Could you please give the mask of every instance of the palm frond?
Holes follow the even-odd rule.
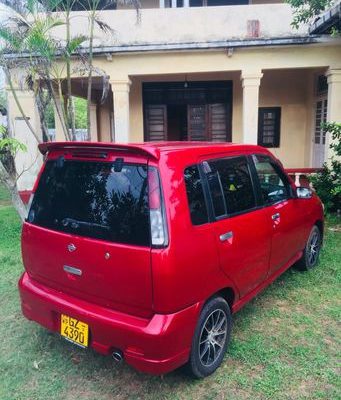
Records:
[[[74,36],[67,45],[65,50],[69,56],[70,56],[76,52],[84,42],[88,40],[87,36],[83,35],[76,35],[78,36]]]
[[[20,51],[22,43],[21,37],[13,32],[12,29],[8,28],[5,26],[0,26],[0,39],[3,41],[4,47],[8,48],[11,51]]]
[[[94,19],[94,21],[101,31],[107,34],[109,33],[114,35],[115,31],[110,25],[103,21],[97,16]]]

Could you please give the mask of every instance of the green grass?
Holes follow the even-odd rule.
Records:
[[[7,190],[0,184],[0,206],[3,206],[10,205],[10,196]]]
[[[17,288],[17,280],[23,270],[20,253],[20,223],[12,207],[6,205],[9,197],[0,189],[0,400],[40,400],[151,399],[282,399],[324,399],[333,400],[341,398],[341,388],[339,375],[340,347],[340,306],[341,232],[335,229],[337,219],[329,223],[326,230],[326,239],[319,266],[309,273],[301,273],[291,270],[287,272],[235,316],[232,343],[222,366],[209,378],[199,381],[193,381],[177,371],[163,377],[153,377],[136,372],[125,364],[117,365],[108,357],[104,357],[90,350],[79,349],[22,317]]]

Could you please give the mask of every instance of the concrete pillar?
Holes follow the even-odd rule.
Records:
[[[30,190],[33,188],[35,180],[42,163],[42,157],[38,149],[38,142],[28,127],[19,110],[17,104],[11,91],[7,88],[8,114],[8,123],[11,134],[20,142],[26,146],[27,151],[19,151],[16,156],[15,161],[18,174],[22,174],[18,180],[18,186],[19,190]],[[33,92],[29,91],[23,91],[19,89],[16,92],[19,102],[24,111],[26,116],[40,141],[42,141],[42,134],[38,112],[36,106]]]
[[[159,0],[159,8],[165,8],[165,0]]]
[[[341,68],[329,68],[326,73],[328,85],[328,95],[327,118],[327,122],[334,122],[341,123]],[[331,136],[328,132],[326,137],[325,152],[326,150],[325,160],[329,160],[333,156],[333,152],[330,148],[331,140],[332,140]]]
[[[176,8],[177,6],[177,0],[171,0],[171,6],[172,8]]]
[[[90,125],[91,123],[90,135],[91,141],[95,141],[94,142],[98,141],[98,135],[97,116],[97,104],[92,103],[90,106]]]
[[[130,117],[129,110],[129,93],[131,82],[128,77],[126,80],[114,80],[110,81],[112,89],[113,94],[114,112],[114,141],[117,142],[125,143],[129,142],[130,136],[130,132],[129,121]]]
[[[243,99],[242,122],[243,143],[253,144],[257,144],[258,132],[258,119],[259,97],[259,92],[260,82],[263,75],[260,70],[250,72],[246,71],[242,71],[241,76],[242,85],[243,91]]]
[[[190,4],[189,0],[184,0],[183,2],[183,6],[186,8],[187,8],[191,5]]]

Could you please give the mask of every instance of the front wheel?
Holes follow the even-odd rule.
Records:
[[[220,297],[216,297],[209,300],[202,309],[194,335],[192,343],[192,347],[189,362],[188,360],[187,368],[191,375],[197,378],[203,378],[213,373],[221,364],[229,342],[232,324],[232,319],[230,309],[226,301]]]
[[[322,241],[322,237],[319,228],[315,225],[312,229],[303,252],[302,258],[294,266],[299,270],[303,271],[307,271],[311,269],[317,265],[319,257]]]

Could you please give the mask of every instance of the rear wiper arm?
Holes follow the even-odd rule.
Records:
[[[65,227],[71,227],[72,229],[87,228],[95,228],[107,231],[109,231],[109,228],[106,226],[94,223],[76,220],[77,219],[68,218],[64,218],[61,222],[61,224]]]

